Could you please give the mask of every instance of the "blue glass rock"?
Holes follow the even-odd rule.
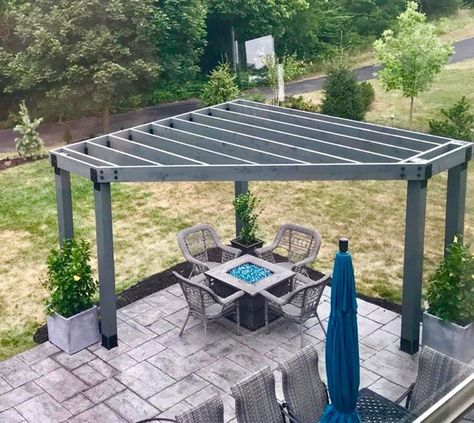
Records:
[[[245,263],[228,271],[228,274],[249,284],[254,284],[263,279],[271,275],[273,272],[265,268],[256,265],[251,263]]]

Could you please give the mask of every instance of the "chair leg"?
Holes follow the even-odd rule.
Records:
[[[300,346],[301,350],[304,346],[304,329],[302,321],[300,324],[300,338],[301,336]]]
[[[318,314],[316,312],[316,316],[319,323],[322,329],[325,336],[326,338],[327,336],[327,334],[325,329],[320,319]]]
[[[207,350],[207,320],[205,320],[207,319],[203,320],[204,333],[204,350]]]
[[[268,301],[269,300],[265,299],[264,306],[265,321],[265,325],[266,333],[269,334],[269,318],[268,305]]]
[[[236,306],[236,334],[239,335],[240,335],[240,312],[239,303],[237,303]]]
[[[179,334],[180,338],[183,335],[184,331],[190,317],[190,313],[188,310],[188,314],[181,330]]]

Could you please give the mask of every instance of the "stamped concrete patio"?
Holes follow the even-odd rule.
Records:
[[[231,385],[267,364],[276,370],[277,396],[281,399],[281,378],[276,365],[299,348],[298,327],[280,320],[271,324],[271,332],[267,336],[262,330],[252,333],[243,328],[241,336],[234,335],[234,324],[225,320],[210,326],[208,331],[209,347],[204,352],[201,326],[191,318],[183,337],[179,338],[178,333],[186,315],[187,308],[179,286],[175,285],[119,310],[119,347],[109,351],[97,344],[70,357],[48,342],[0,363],[0,422],[102,422],[132,422],[155,416],[171,417],[192,405],[198,404],[215,393],[220,394],[225,406],[226,422],[234,421],[234,401],[229,394]],[[359,325],[361,366],[361,387],[367,387],[391,399],[396,399],[415,378],[417,355],[411,356],[399,350],[400,317],[396,314],[359,299]],[[306,342],[315,344],[320,353],[320,374],[325,381],[324,356],[324,335],[315,318],[306,323]],[[326,324],[330,307],[328,294],[331,288],[327,288],[318,309],[321,317]]]

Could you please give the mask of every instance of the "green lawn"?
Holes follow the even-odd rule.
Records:
[[[339,236],[350,237],[356,270],[357,288],[363,293],[399,301],[401,290],[406,182],[349,182],[253,183],[251,187],[262,199],[264,208],[261,218],[261,234],[266,241],[270,240],[280,224],[288,221],[316,227],[322,233],[323,245],[315,267],[324,271],[330,271]],[[33,345],[31,336],[35,328],[44,322],[43,299],[45,294],[41,285],[45,270],[44,262],[50,248],[56,245],[56,215],[52,167],[44,160],[0,172],[0,258],[0,360]],[[116,267],[118,289],[122,289],[149,275],[160,271],[182,260],[175,238],[177,231],[198,222],[207,222],[215,226],[225,241],[233,235],[233,183],[162,183],[139,185],[122,184],[114,186],[113,197]],[[474,61],[454,66],[445,71],[430,93],[421,96],[417,103],[417,127],[425,128],[427,118],[436,114],[440,106],[446,107],[464,93],[474,102],[472,90],[466,89],[474,78]],[[427,213],[425,275],[429,275],[442,255],[443,242],[446,175],[439,175],[430,180]],[[94,242],[92,182],[73,177],[75,221],[76,234]],[[406,119],[408,102],[394,94],[386,94],[376,85],[377,101],[368,118],[373,121],[403,125]],[[466,225],[466,239],[474,240],[474,170],[471,164],[469,174]]]

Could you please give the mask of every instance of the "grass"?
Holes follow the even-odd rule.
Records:
[[[269,242],[280,224],[289,221],[315,227],[322,233],[323,245],[315,267],[323,271],[330,271],[339,236],[350,237],[356,271],[357,289],[365,294],[400,301],[402,273],[406,183],[400,182],[348,182],[252,183],[251,187],[262,200],[264,208],[260,220],[261,236]],[[57,244],[56,211],[52,169],[46,159],[0,172],[0,281],[0,360],[33,346],[32,335],[36,327],[45,321],[43,301],[45,294],[40,281],[45,275],[45,260],[51,247]],[[113,185],[113,202],[117,289],[122,290],[148,275],[161,271],[182,260],[175,238],[178,230],[199,222],[207,222],[215,226],[224,240],[231,239],[234,230],[233,183],[159,183],[138,185],[124,184]],[[447,67],[430,91],[416,101],[416,129],[426,129],[428,118],[437,115],[440,107],[446,107],[465,94],[474,104],[474,93],[466,89],[474,78],[474,60]],[[432,272],[443,251],[446,174],[435,176],[429,183],[425,251],[425,278]],[[73,177],[73,194],[76,234],[94,242],[95,235],[92,184],[85,179]],[[408,101],[395,93],[385,93],[375,80],[377,99],[367,119],[384,124],[407,126]],[[474,237],[474,167],[469,168],[466,219],[466,240],[472,242]],[[320,92],[309,96],[318,101]]]

